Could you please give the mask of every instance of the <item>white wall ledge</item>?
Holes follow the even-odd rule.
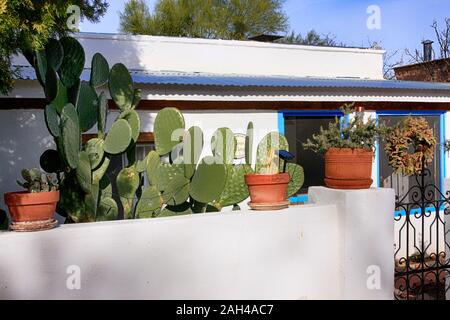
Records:
[[[8,232],[0,233],[0,299],[275,299],[341,299],[354,297],[348,290],[354,288],[359,298],[389,298],[388,292],[392,292],[393,288],[385,288],[376,293],[360,290],[366,279],[354,278],[355,284],[348,285],[347,276],[345,251],[341,250],[341,242],[347,240],[346,231],[341,228],[342,210],[338,204],[314,204],[294,207],[279,212],[250,212],[208,214],[146,220],[126,221],[61,226],[53,230],[24,234]],[[73,279],[66,269],[74,265],[80,268],[81,290],[69,290],[66,285],[67,280]],[[392,243],[388,248],[380,247],[375,259],[392,259]],[[353,253],[355,261],[374,255],[362,250]],[[367,193],[380,194],[382,202],[390,200],[383,191],[371,190]],[[392,222],[392,215],[386,212],[387,219]]]

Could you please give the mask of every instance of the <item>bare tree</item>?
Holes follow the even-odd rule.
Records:
[[[426,61],[423,52],[417,49],[413,50],[405,49],[405,53],[409,60],[409,64],[420,64],[424,71],[427,73],[431,80],[437,80],[438,75],[446,80],[450,80],[450,18],[445,18],[443,27],[441,29],[436,19],[431,26],[434,32],[437,43],[439,46],[439,51],[432,50],[432,61]]]
[[[403,64],[403,55],[400,56],[402,57],[398,57],[400,50],[396,50],[392,52],[386,52],[383,58],[383,75],[384,79],[391,80],[395,79],[395,75],[394,68]],[[371,49],[376,49],[380,50],[383,49],[380,42],[374,41],[373,42],[370,38],[367,40],[368,44]]]

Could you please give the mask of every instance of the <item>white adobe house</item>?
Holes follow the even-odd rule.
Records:
[[[391,299],[394,291],[394,263],[392,245],[394,241],[394,193],[391,188],[353,191],[331,191],[317,186],[323,185],[323,159],[302,149],[301,143],[340,114],[339,107],[348,102],[356,102],[370,116],[394,123],[403,115],[409,114],[425,116],[433,127],[441,144],[450,136],[450,84],[383,80],[383,50],[287,45],[249,41],[233,41],[83,33],[76,35],[86,51],[86,69],[82,76],[88,80],[91,57],[97,52],[103,53],[110,65],[123,62],[132,73],[135,86],[141,89],[143,98],[138,108],[141,117],[142,131],[137,152],[142,156],[152,147],[153,121],[158,110],[171,105],[182,110],[188,126],[197,125],[204,130],[206,144],[217,127],[228,127],[236,133],[244,133],[248,122],[253,121],[256,134],[255,141],[271,131],[280,131],[286,135],[296,159],[305,169],[306,184],[291,201],[315,203],[291,208],[282,215],[275,213],[250,214],[246,212],[215,215],[177,217],[147,221],[125,221],[66,226],[45,232],[25,235],[4,233],[0,237],[0,298],[81,298],[270,299]],[[53,141],[44,123],[43,108],[45,104],[44,93],[36,78],[34,71],[23,57],[16,57],[14,64],[22,67],[22,76],[9,96],[0,98],[0,194],[17,189],[16,180],[22,168],[35,167],[43,150],[52,146]],[[392,187],[400,194],[407,189],[410,181],[392,175],[380,147],[373,165],[373,187]],[[82,291],[67,291],[65,268],[74,263],[86,271]],[[434,178],[441,186],[450,172],[443,148],[438,148],[432,168]],[[367,275],[381,271],[380,283],[373,288],[368,285]],[[111,100],[110,123],[115,117],[114,105]],[[31,264],[35,267],[33,274],[26,268]],[[122,159],[116,159],[118,167],[122,165]],[[1,198],[0,209],[5,207]]]
[[[183,111],[188,125],[198,124],[205,130],[207,143],[215,128],[229,126],[235,133],[244,132],[248,122],[253,120],[256,133],[260,137],[273,130],[280,131],[286,135],[296,159],[305,169],[306,181],[296,200],[304,202],[308,186],[323,185],[323,161],[320,157],[302,149],[301,143],[340,114],[339,107],[348,102],[355,102],[366,110],[367,116],[379,117],[392,123],[401,115],[410,114],[426,116],[442,144],[450,135],[448,113],[450,106],[450,84],[383,80],[383,59],[384,51],[371,49],[288,45],[250,41],[232,41],[143,36],[81,33],[76,36],[82,44],[86,52],[86,69],[83,76],[88,81],[91,58],[97,52],[103,53],[110,65],[120,62],[125,64],[131,72],[136,86],[142,89],[143,99],[138,107],[142,121],[141,151],[142,155],[151,145],[153,120],[157,111],[164,107],[173,106]],[[43,149],[49,146],[52,140],[43,123],[44,93],[26,59],[19,57],[13,63],[22,67],[22,76],[8,97],[0,97],[0,127],[3,133],[0,154],[0,161],[4,164],[0,169],[0,193],[13,189],[20,169],[35,166]],[[378,152],[374,160],[373,173],[374,186],[386,186],[407,189],[408,182],[393,178],[383,153]],[[442,149],[437,151],[433,172],[438,185],[442,186],[446,176],[450,176],[450,167],[445,166],[447,158]],[[114,119],[116,115],[112,112],[109,119]],[[106,87],[100,90],[108,91]]]

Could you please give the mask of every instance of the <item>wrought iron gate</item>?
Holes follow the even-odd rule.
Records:
[[[446,219],[450,219],[450,191],[443,193],[435,184],[433,180],[430,184],[431,171],[425,168],[420,175],[415,176],[415,184],[411,186],[405,195],[396,198],[396,214],[395,219],[398,230],[396,237],[395,264],[395,298],[402,300],[419,300],[436,299],[441,300],[445,299],[450,286],[450,245],[450,232],[447,236]]]

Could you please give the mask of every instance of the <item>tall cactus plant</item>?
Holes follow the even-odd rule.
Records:
[[[113,198],[111,184],[105,175],[112,155],[121,154],[132,148],[136,142],[140,127],[139,117],[134,109],[140,98],[140,91],[134,90],[130,74],[123,64],[114,65],[110,73],[106,59],[98,52],[92,57],[91,65],[90,82],[84,82],[80,80],[85,64],[85,53],[79,42],[73,38],[67,37],[59,40],[51,39],[45,49],[35,53],[32,62],[39,80],[43,87],[48,101],[45,111],[45,119],[49,131],[54,138],[58,150],[47,150],[41,157],[41,167],[48,172],[57,173],[60,180],[61,201],[58,206],[58,213],[67,217],[69,221],[80,222],[112,220],[117,218],[118,206]],[[96,90],[108,84],[111,95],[122,112],[106,133],[106,121],[108,110],[106,96],[102,91],[99,95]],[[97,124],[98,136],[82,145],[82,134],[92,128]]]

